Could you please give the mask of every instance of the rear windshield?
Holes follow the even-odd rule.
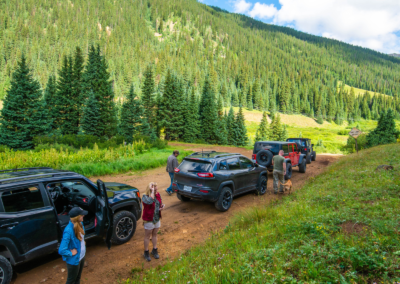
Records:
[[[209,172],[211,169],[211,163],[203,161],[184,159],[186,160],[183,160],[179,167],[180,171],[185,172]]]
[[[306,142],[305,140],[297,139],[289,139],[286,141],[293,142],[294,142],[304,147],[306,147]]]
[[[279,152],[280,148],[279,149],[279,144],[260,143],[256,143],[253,152],[253,154],[256,154],[261,150],[267,149],[271,151],[272,153],[277,154]]]

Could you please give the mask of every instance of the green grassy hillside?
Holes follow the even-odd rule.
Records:
[[[186,252],[178,259],[162,267],[142,272],[136,267],[133,271],[132,278],[125,283],[147,282],[152,283],[386,283],[397,283],[400,279],[400,237],[400,144],[373,147],[360,153],[346,156],[328,167],[324,173],[312,179],[294,193],[266,207],[254,208],[235,216],[224,230],[215,233],[203,244]],[[394,170],[376,171],[376,167],[383,164],[392,165]]]

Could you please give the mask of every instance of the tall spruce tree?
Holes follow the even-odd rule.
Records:
[[[200,103],[199,108],[200,109],[199,114],[201,129],[201,137],[208,143],[213,144],[217,144],[219,140],[218,133],[218,125],[219,127],[218,118],[218,113],[217,106],[215,102],[215,96],[210,81],[209,77],[207,76],[203,87],[203,91]]]
[[[144,83],[142,89],[142,93],[141,100],[143,105],[144,111],[144,117],[147,121],[149,124],[151,128],[155,127],[155,101],[154,97],[155,85],[153,73],[153,67],[150,65],[148,65],[146,70],[144,74],[145,80],[144,78]]]
[[[269,127],[267,118],[267,114],[264,110],[262,119],[258,129],[257,130],[255,138],[256,141],[268,141],[269,137]]]
[[[82,118],[83,114],[83,110],[84,104],[87,98],[84,93],[83,90],[83,76],[84,64],[84,60],[81,49],[78,47],[76,47],[72,65],[72,96],[76,98],[77,101],[78,113],[79,118]],[[78,123],[79,125],[79,121],[78,119]]]
[[[59,119],[59,126],[62,134],[77,134],[79,130],[79,111],[81,102],[80,101],[80,97],[76,97],[73,88],[73,62],[71,57],[65,56],[63,60],[63,64],[59,73],[59,78],[57,84],[57,91],[56,95],[57,99],[57,115]]]
[[[184,130],[184,135],[183,139],[185,142],[194,143],[197,138],[198,140],[199,130],[199,116],[198,111],[199,113],[198,105],[195,93],[194,87],[191,88],[191,93],[189,99],[188,110],[186,120],[186,124]]]
[[[272,119],[270,126],[270,140],[273,141],[281,141],[282,133],[283,129],[279,113],[276,113],[276,114]]]
[[[378,121],[377,127],[367,135],[367,144],[369,147],[386,144],[395,143],[400,133],[395,124],[394,118],[394,114],[392,109],[388,109],[388,111],[382,113]]]
[[[247,131],[245,124],[245,120],[242,107],[240,107],[239,111],[237,114],[234,127],[234,135],[235,145],[240,146],[246,146],[248,142]]]
[[[233,108],[231,107],[228,114],[226,121],[227,137],[227,144],[230,145],[236,145],[235,138],[235,116]]]
[[[101,130],[100,123],[100,105],[97,99],[95,93],[91,92],[86,100],[86,103],[82,111],[81,127],[84,132],[84,134],[98,136]]]
[[[247,109],[249,110],[253,110],[253,97],[252,86],[250,85],[248,89],[247,96]]]
[[[17,67],[12,76],[10,89],[7,91],[2,110],[1,109],[0,128],[0,144],[16,149],[28,149],[33,147],[33,137],[39,135],[45,134],[49,127],[47,113],[44,109],[44,100],[41,100],[42,94],[39,83],[33,79],[31,72],[26,61],[25,55],[22,55]]]
[[[121,117],[118,129],[119,134],[124,137],[125,141],[128,143],[133,143],[133,136],[142,132],[143,132],[142,125],[143,108],[140,101],[135,94],[133,85],[131,85],[129,92],[122,106]]]

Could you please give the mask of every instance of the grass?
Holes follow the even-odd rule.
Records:
[[[168,148],[159,150],[157,149],[152,149],[149,151],[142,154],[137,155],[132,158],[122,158],[114,161],[106,162],[92,163],[88,163],[84,162],[64,165],[62,168],[64,170],[68,170],[76,172],[84,175],[88,177],[123,173],[131,171],[142,171],[159,167],[166,165],[168,156],[172,155],[172,151],[176,149],[180,150],[181,155],[178,156],[178,160],[183,158],[193,152],[185,150],[175,147],[173,148]]]
[[[364,89],[361,89],[353,87],[354,91],[356,96],[362,95],[362,96],[367,92],[369,92],[372,97],[376,95],[380,95],[380,93],[376,93],[371,91],[368,91]],[[346,84],[345,85],[344,90],[350,93],[350,91],[352,87]],[[389,97],[388,95],[384,94],[381,95],[387,96]],[[337,83],[340,84],[340,81]]]
[[[225,229],[214,233],[204,244],[191,249],[173,261],[153,269],[134,273],[125,283],[314,283],[394,283],[400,281],[400,153],[400,144],[393,144],[373,148],[343,157],[332,165],[328,167],[324,173],[310,180],[301,188],[292,194],[268,206],[252,208],[233,217]],[[382,164],[393,165],[394,170],[375,171],[376,167]]]

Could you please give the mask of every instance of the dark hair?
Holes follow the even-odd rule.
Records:
[[[179,151],[178,150],[174,150],[173,153],[175,156],[176,154],[179,155]]]

